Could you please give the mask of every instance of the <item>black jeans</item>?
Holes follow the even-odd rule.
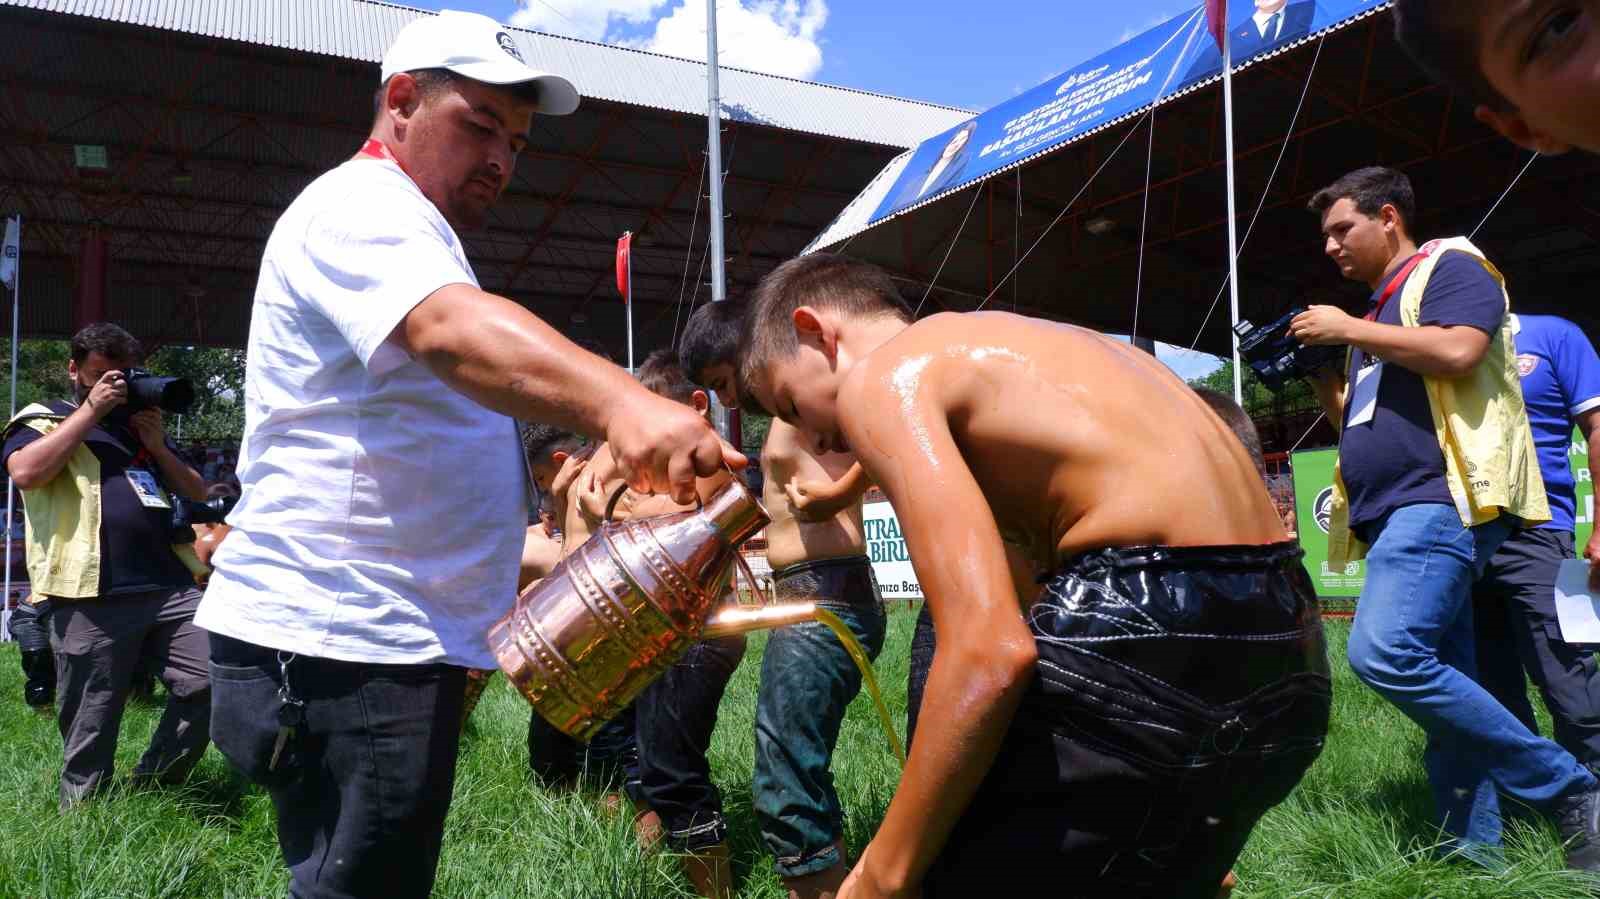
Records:
[[[639,797],[659,815],[667,832],[667,843],[677,851],[695,852],[719,844],[727,837],[720,792],[711,779],[708,752],[722,696],[746,649],[746,637],[739,635],[698,642],[664,674],[645,689],[635,702],[639,765]]]
[[[907,723],[907,743],[906,748],[908,752],[913,741],[926,683],[935,652],[936,638],[930,611],[925,601],[915,623],[910,646],[908,674]]]
[[[636,736],[635,707],[631,704],[601,728],[586,745],[556,728],[535,711],[531,713],[527,740],[530,768],[536,780],[546,788],[567,789],[585,786],[607,791],[625,790],[630,798],[637,798],[638,756]]]
[[[1473,591],[1477,681],[1532,732],[1539,732],[1527,693],[1524,670],[1538,686],[1553,723],[1555,741],[1589,769],[1600,771],[1600,669],[1593,646],[1576,646],[1562,641],[1554,603],[1554,584],[1561,562],[1574,557],[1573,534],[1552,529],[1534,528],[1514,531],[1499,547]]]
[[[452,794],[467,669],[445,665],[379,665],[293,656],[287,672],[294,694],[304,701],[305,721],[273,770],[268,770],[279,725],[280,664],[277,651],[215,634],[211,635],[212,733],[215,745],[241,773],[269,789],[277,813],[279,846],[291,873],[290,896],[299,899],[349,899],[427,897],[431,891]]]
[[[24,699],[28,705],[40,708],[51,706],[55,700],[56,680],[55,664],[50,642],[50,634],[47,618],[50,608],[50,600],[46,599],[37,603],[23,602],[12,614],[8,628],[12,636],[18,643],[21,654],[21,664],[24,677]]]
[[[1052,578],[1028,617],[1038,651],[1037,671],[992,768],[923,882],[928,899],[992,894],[999,859],[1008,882],[1037,884],[1036,894],[1106,897],[1212,898],[1261,815],[1286,797],[1319,753],[1328,727],[1332,692],[1318,608],[1297,545],[1261,547],[1147,548],[1096,551],[1077,557]]]

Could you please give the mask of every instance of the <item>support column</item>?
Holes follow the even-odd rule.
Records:
[[[109,251],[107,237],[96,228],[85,237],[80,256],[78,286],[74,307],[74,331],[78,330],[90,324],[106,320],[106,294]]]
[[[1136,348],[1144,351],[1152,356],[1156,355],[1155,341],[1152,338],[1135,336],[1131,338],[1132,345]]]

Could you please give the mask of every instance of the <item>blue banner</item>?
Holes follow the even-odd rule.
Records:
[[[1016,161],[1059,146],[1158,99],[1220,74],[1222,53],[1207,30],[1203,6],[1152,29],[1078,67],[920,144],[872,217],[873,224],[907,207],[976,181]],[[1383,5],[1384,0],[1236,0],[1231,3],[1230,47],[1235,69],[1257,56],[1268,53]]]

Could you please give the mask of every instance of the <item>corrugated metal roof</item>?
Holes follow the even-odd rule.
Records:
[[[0,4],[79,16],[375,63],[402,27],[427,11],[368,0],[0,0]],[[722,68],[723,118],[887,146],[909,147],[968,118],[970,111],[732,68]],[[695,115],[705,113],[706,90],[704,65],[699,62],[509,27],[530,65],[568,76],[583,96]]]
[[[1154,103],[1143,105],[1058,144],[1053,144],[975,179],[962,181],[941,192],[933,194],[874,223],[870,220],[916,150],[915,146],[889,162],[879,174],[801,254],[808,254],[848,241],[868,229],[907,215],[989,180],[1028,165],[1041,158],[1061,151],[1130,120],[1143,116],[1153,107],[1173,102],[1221,81],[1220,73],[1159,97]],[[1231,70],[1236,73],[1283,55],[1391,8],[1393,0],[1387,1],[1242,63],[1235,64]]]

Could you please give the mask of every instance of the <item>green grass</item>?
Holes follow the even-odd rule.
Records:
[[[0,897],[94,897],[264,897],[285,895],[287,879],[277,856],[271,806],[264,794],[234,777],[213,749],[200,764],[189,787],[177,792],[116,792],[64,816],[55,810],[60,743],[52,720],[23,706],[15,646],[0,647]],[[1548,823],[1531,818],[1508,825],[1508,873],[1497,875],[1433,857],[1438,834],[1429,824],[1430,795],[1420,768],[1421,732],[1354,680],[1342,660],[1346,627],[1329,624],[1336,674],[1334,727],[1327,750],[1294,795],[1262,821],[1238,865],[1241,899],[1264,897],[1563,899],[1594,895],[1583,880],[1562,870],[1560,844]],[[436,891],[439,897],[557,897],[569,899],[690,896],[673,857],[638,850],[626,816],[607,812],[592,795],[541,793],[526,777],[526,704],[498,677],[478,709],[465,739]],[[764,637],[756,635],[722,706],[711,760],[730,820],[741,898],[777,899],[783,895],[751,813],[754,695]],[[850,707],[834,769],[849,814],[846,839],[854,852],[866,844],[889,802],[899,771],[865,696]],[[895,720],[903,723],[907,650],[914,616],[901,609],[891,615],[890,635],[877,669]],[[130,770],[154,727],[159,708],[134,702],[130,707],[117,757],[120,776]]]

